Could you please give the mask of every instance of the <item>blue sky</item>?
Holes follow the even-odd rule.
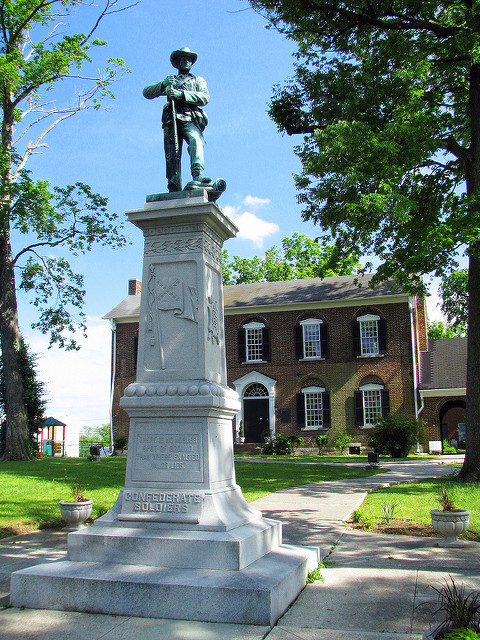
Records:
[[[149,101],[143,98],[142,91],[145,86],[161,80],[173,70],[169,61],[171,51],[186,46],[199,54],[191,72],[206,78],[211,99],[205,110],[210,118],[206,131],[205,174],[213,178],[223,177],[228,184],[218,203],[240,228],[239,237],[225,243],[230,255],[254,256],[297,230],[314,237],[318,232],[314,225],[302,221],[292,176],[301,167],[293,149],[301,140],[280,135],[266,113],[273,86],[292,74],[294,46],[276,31],[265,29],[266,20],[254,12],[245,0],[142,0],[136,7],[104,19],[98,35],[110,45],[98,51],[93,60],[94,66],[101,66],[105,57],[122,57],[132,71],[112,87],[117,99],[108,103],[108,110],[83,112],[58,126],[48,137],[49,148],[28,162],[34,176],[47,179],[53,184],[62,185],[80,180],[109,199],[110,207],[123,218],[126,210],[142,208],[147,194],[166,191],[161,121],[164,98]],[[20,322],[27,341],[39,356],[39,370],[48,385],[48,414],[81,426],[106,423],[109,419],[110,327],[101,317],[126,296],[128,279],[141,277],[142,261],[141,231],[126,222],[125,232],[131,243],[127,248],[119,250],[97,249],[73,263],[85,276],[89,336],[79,353],[64,353],[55,348],[47,350],[48,340],[28,328],[35,316],[26,299],[20,298]],[[77,88],[75,84],[61,83],[49,97],[58,99],[59,104],[68,104]],[[76,30],[86,30],[94,14],[82,8],[70,21]],[[184,157],[184,182],[189,179],[188,164]]]

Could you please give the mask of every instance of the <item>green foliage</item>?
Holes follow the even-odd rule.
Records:
[[[370,515],[365,513],[362,509],[357,509],[353,512],[351,520],[353,524],[361,526],[364,529],[370,529],[375,523],[375,518]]]
[[[428,338],[432,339],[436,339],[453,338],[458,336],[454,329],[450,326],[440,321],[428,321],[427,324]]]
[[[325,582],[324,581],[324,579],[322,575],[321,570],[321,569],[326,567],[325,566],[321,561],[319,565],[319,566],[313,570],[309,571],[306,579],[306,583],[308,584],[312,584],[317,581]]]
[[[343,455],[352,441],[352,437],[344,432],[339,432],[336,436],[334,440],[334,444],[336,448],[340,450],[341,454]]]
[[[316,436],[315,440],[320,450],[325,449],[328,443],[328,435],[324,434],[322,434]]]
[[[387,524],[389,524],[393,518],[395,511],[399,504],[395,501],[388,503],[384,501],[383,502],[382,504],[384,519]]]
[[[273,246],[265,252],[265,257],[242,258],[236,255],[230,261],[227,250],[222,251],[223,275],[223,284],[240,284],[257,282],[291,280],[307,278],[321,278],[338,275],[347,275],[358,273],[359,268],[358,257],[354,256],[353,252],[346,256],[340,256],[333,246],[322,244],[304,234],[295,232],[291,237],[284,237],[281,248]]]
[[[471,629],[454,629],[446,634],[443,638],[443,640],[480,640],[480,636],[475,630]]]
[[[449,443],[449,441],[445,439],[442,444],[442,450],[444,454],[453,454],[457,453],[457,449]]]
[[[28,423],[28,433],[29,449],[33,455],[38,455],[38,444],[35,436],[44,428],[46,400],[45,396],[46,392],[46,386],[38,377],[36,369],[38,357],[36,354],[30,352],[29,348],[22,339],[19,351],[20,370],[24,391]],[[4,398],[4,373],[2,359],[0,354],[0,456],[2,455],[5,447],[5,426],[4,417],[5,413]]]
[[[443,486],[440,490],[438,497],[437,495],[437,500],[441,506],[443,511],[453,512],[455,508],[453,496],[453,492],[451,487]]]
[[[437,593],[439,605],[434,614],[441,612],[444,617],[444,621],[448,629],[472,629],[476,631],[480,631],[480,592],[471,591],[467,592],[464,585],[458,586],[450,575],[450,582],[445,580],[443,586],[439,588],[430,585],[433,590]]]
[[[443,277],[440,287],[440,294],[442,298],[441,309],[456,335],[463,335],[467,333],[468,317],[468,269],[459,269]]]
[[[400,458],[406,457],[416,443],[423,440],[423,434],[424,430],[421,421],[405,416],[392,414],[381,419],[378,425],[374,427],[370,434],[368,444],[377,452],[384,455],[390,455],[391,457]]]
[[[119,435],[114,438],[114,449],[117,450],[121,450],[122,453],[128,446],[128,437],[124,435]]]
[[[291,441],[289,437],[285,434],[277,433],[267,440],[264,445],[262,449],[262,453],[266,455],[288,455],[292,453],[294,446]]]
[[[110,424],[104,424],[96,427],[86,426],[82,427],[80,432],[79,441],[86,444],[95,444],[99,443],[108,444],[110,441]]]

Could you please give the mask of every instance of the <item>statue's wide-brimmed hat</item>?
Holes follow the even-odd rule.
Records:
[[[176,68],[178,68],[178,59],[182,56],[188,56],[194,64],[198,57],[197,53],[193,52],[187,47],[183,47],[182,49],[176,50],[171,53],[170,60],[172,65]]]

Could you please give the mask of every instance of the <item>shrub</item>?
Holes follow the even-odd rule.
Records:
[[[324,434],[322,435],[317,435],[315,439],[315,440],[317,444],[320,449],[325,449],[328,443],[328,436]]]
[[[406,457],[414,445],[423,439],[423,426],[421,421],[406,416],[398,415],[392,415],[381,419],[379,423],[372,431],[369,438],[368,443],[376,452],[396,458]]]
[[[300,447],[304,446],[305,442],[303,437],[302,436],[294,435],[287,435],[287,440],[291,443],[292,447]]]
[[[114,438],[114,449],[117,450],[121,450],[123,454],[123,452],[128,446],[128,437],[124,435],[119,435]]]
[[[456,448],[451,445],[448,441],[449,440],[443,440],[442,447],[444,455],[445,454],[453,454],[457,453],[457,452]]]
[[[475,630],[471,629],[455,629],[445,635],[443,640],[480,640],[480,636]]]
[[[262,449],[262,453],[266,455],[287,455],[292,454],[293,450],[293,446],[289,438],[286,434],[278,433],[273,436],[267,440]]]
[[[341,454],[343,455],[352,441],[352,439],[349,435],[344,432],[339,432],[334,440],[334,444],[336,448],[340,450]]]

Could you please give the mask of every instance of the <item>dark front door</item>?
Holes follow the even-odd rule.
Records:
[[[251,399],[244,399],[244,424],[245,442],[256,443],[261,442],[265,431],[269,430],[269,398],[253,398]]]

